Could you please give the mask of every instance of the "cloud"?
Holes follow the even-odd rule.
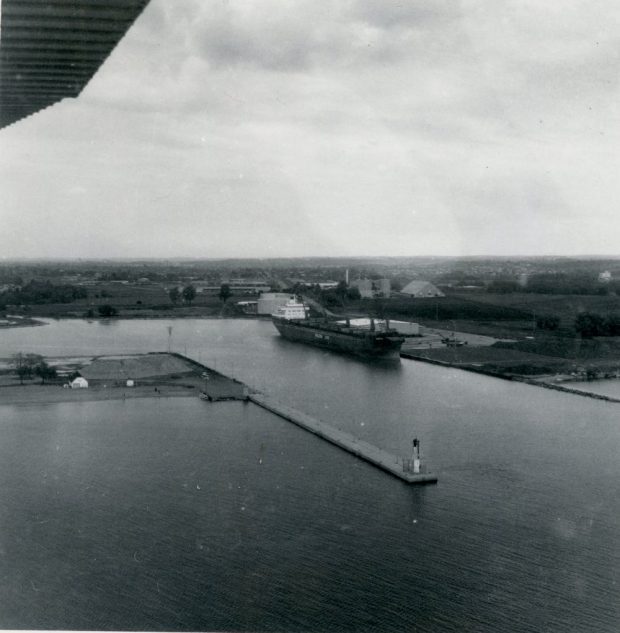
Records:
[[[518,252],[594,252],[597,238],[607,252],[615,251],[617,182],[618,103],[620,10],[609,0],[593,4],[572,0],[556,5],[524,0],[495,4],[474,0],[421,2],[234,0],[154,0],[78,99],[64,102],[2,133],[0,217],[12,218],[26,207],[30,215],[11,222],[12,233],[0,238],[4,252],[20,254],[21,243],[30,254],[151,255],[382,254]],[[46,237],[38,228],[45,217]]]

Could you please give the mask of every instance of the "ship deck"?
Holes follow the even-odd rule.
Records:
[[[395,330],[373,330],[356,327],[349,327],[340,324],[334,321],[331,322],[320,319],[286,319],[279,317],[273,317],[274,322],[277,321],[287,325],[299,326],[304,328],[347,335],[358,338],[363,338],[371,336],[382,338],[404,338]]]

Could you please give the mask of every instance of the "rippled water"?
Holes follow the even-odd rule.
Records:
[[[193,399],[12,406],[0,405],[0,627],[221,630],[617,631],[620,627],[620,439],[618,405],[409,361],[396,365],[376,365],[283,341],[268,322],[188,320],[174,322],[173,346],[313,414],[398,454],[406,451],[414,434],[421,438],[424,457],[441,478],[437,486],[411,488],[249,403],[209,404]],[[0,333],[0,357],[20,350],[54,355],[166,349],[167,332],[163,321],[121,321],[107,325],[76,321]]]

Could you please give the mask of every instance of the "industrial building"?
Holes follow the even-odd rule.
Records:
[[[400,294],[416,298],[439,297],[445,297],[444,293],[431,283],[426,281],[412,281],[403,288],[400,292]]]
[[[257,295],[271,290],[271,286],[262,280],[230,279],[232,280],[224,280],[218,285],[210,285],[201,287],[201,293],[208,295],[219,295],[223,285],[227,285],[231,295]]]

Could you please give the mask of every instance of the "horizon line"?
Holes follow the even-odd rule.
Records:
[[[539,254],[535,255],[513,254],[440,255],[435,254],[415,255],[307,255],[285,256],[221,256],[217,257],[191,256],[110,256],[89,257],[75,256],[70,257],[54,256],[0,256],[0,263],[19,262],[80,262],[145,261],[176,261],[180,262],[201,261],[217,262],[222,261],[241,261],[306,260],[339,260],[414,259],[590,259],[620,259],[620,254]]]

